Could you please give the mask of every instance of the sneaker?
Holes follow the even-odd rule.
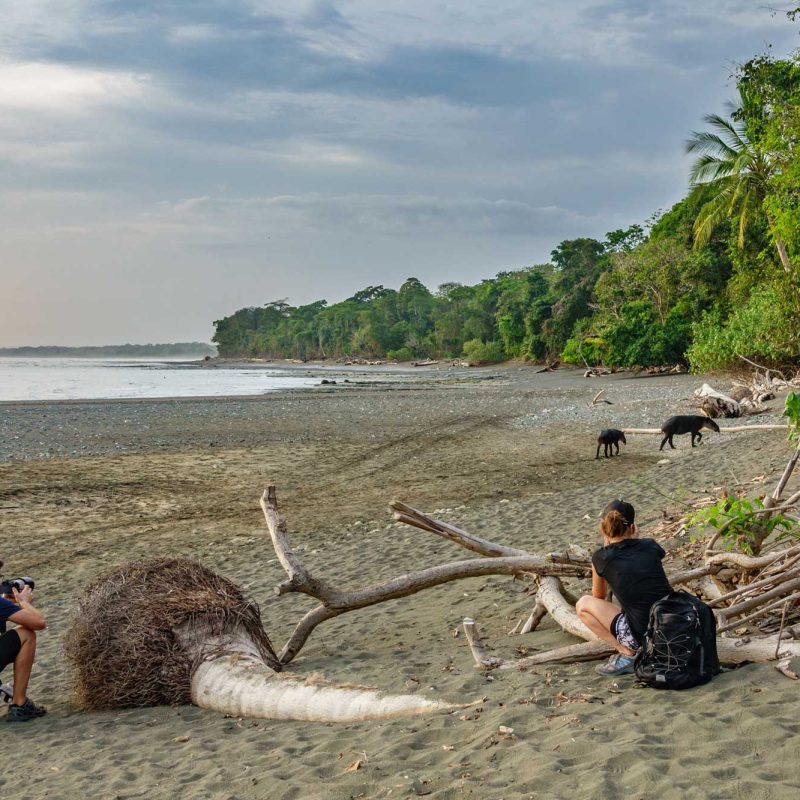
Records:
[[[31,699],[27,698],[22,705],[9,704],[7,719],[8,722],[24,722],[44,715],[48,712],[45,707],[35,705]]]
[[[635,656],[627,656],[620,653],[611,656],[605,664],[596,667],[596,672],[601,675],[606,676],[615,676],[634,673],[634,666]]]

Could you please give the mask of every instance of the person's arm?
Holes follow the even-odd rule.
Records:
[[[607,584],[606,580],[597,574],[596,570],[593,565],[592,570],[592,596],[599,599],[606,599],[607,591]]]
[[[46,629],[46,622],[43,616],[31,603],[32,595],[32,591],[29,586],[25,586],[21,593],[13,588],[13,602],[20,606],[20,610],[10,615],[7,619],[17,625],[33,630],[42,630]]]

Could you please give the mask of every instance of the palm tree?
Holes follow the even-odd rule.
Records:
[[[739,217],[738,244],[740,248],[744,246],[745,234],[754,211],[762,206],[774,168],[768,153],[748,139],[740,113],[741,107],[730,103],[730,120],[715,114],[708,115],[703,119],[713,130],[701,132],[693,132],[686,145],[687,152],[699,154],[690,171],[691,186],[708,185],[714,187],[717,193],[702,208],[694,224],[694,247],[701,246],[709,241],[714,230],[722,221],[738,213]],[[773,235],[782,265],[788,274],[793,272],[785,244],[773,231]],[[768,218],[771,229],[773,222]]]

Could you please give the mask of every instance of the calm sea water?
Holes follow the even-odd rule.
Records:
[[[151,360],[42,358],[38,359],[0,357],[0,401],[71,399],[137,398],[252,395],[319,384],[319,379],[291,369],[224,366],[213,368],[162,359]]]

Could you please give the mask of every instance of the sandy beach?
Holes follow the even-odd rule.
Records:
[[[575,370],[538,374],[532,366],[508,365],[475,369],[428,369],[385,380],[366,371],[331,370],[324,376],[337,384],[250,398],[24,403],[0,403],[0,554],[7,574],[32,574],[49,627],[42,635],[30,695],[50,708],[49,716],[9,732],[13,756],[0,778],[5,793],[18,798],[226,798],[270,800],[416,797],[495,799],[699,798],[777,800],[799,797],[796,686],[767,663],[720,674],[710,685],[682,693],[636,689],[630,676],[612,680],[595,675],[593,663],[482,674],[476,670],[463,636],[454,636],[465,616],[475,617],[491,650],[506,657],[574,642],[548,621],[534,635],[508,635],[531,608],[530,584],[501,576],[463,581],[339,617],[320,626],[292,665],[292,671],[461,703],[484,700],[466,712],[348,725],[240,720],[192,707],[164,707],[86,714],[72,704],[60,639],[83,587],[98,574],[127,560],[173,555],[193,557],[237,582],[260,604],[268,634],[279,647],[312,602],[296,595],[275,598],[272,588],[285,577],[267,539],[258,500],[265,485],[274,483],[296,552],[314,573],[350,589],[468,555],[455,545],[392,521],[386,504],[397,498],[486,538],[544,553],[572,542],[594,548],[598,513],[610,498],[621,497],[635,504],[643,531],[686,501],[744,481],[771,487],[790,454],[783,432],[708,433],[698,449],[680,436],[676,450],[659,452],[657,436],[631,435],[619,458],[594,460],[596,434],[603,427],[658,427],[670,414],[691,412],[690,397],[703,381],[697,376],[635,377],[627,373],[588,380]],[[783,401],[778,399],[758,421],[776,423]],[[613,404],[589,405],[600,388]]]

